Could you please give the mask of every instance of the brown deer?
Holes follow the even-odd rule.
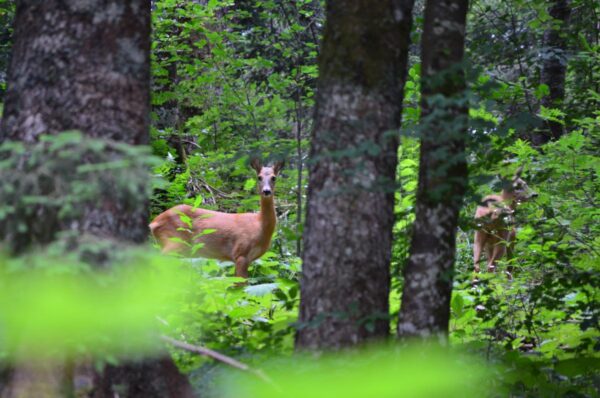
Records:
[[[475,272],[480,272],[481,251],[485,250],[487,261],[487,272],[494,272],[497,262],[506,254],[511,257],[516,235],[516,230],[514,226],[514,214],[518,205],[539,195],[532,191],[521,177],[522,167],[519,167],[512,180],[507,183],[500,194],[487,195],[476,209],[475,218],[477,226],[475,233],[473,251]]]
[[[250,263],[264,254],[270,246],[271,240],[276,224],[276,215],[274,203],[274,190],[277,175],[283,166],[283,162],[278,162],[270,167],[263,167],[259,160],[254,159],[251,163],[252,168],[256,171],[260,196],[260,213],[250,213],[232,214],[197,208],[187,205],[178,205],[158,215],[149,225],[152,234],[160,245],[163,253],[175,252],[187,257],[202,257],[235,262],[235,276],[247,278]]]

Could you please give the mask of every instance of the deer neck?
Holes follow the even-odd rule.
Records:
[[[503,189],[501,194],[502,202],[506,204],[511,210],[515,210],[517,206],[517,202],[514,193]]]
[[[261,224],[261,234],[263,238],[270,242],[271,237],[274,231],[276,223],[276,215],[273,196],[265,197],[261,195],[260,204],[260,211],[259,216]]]

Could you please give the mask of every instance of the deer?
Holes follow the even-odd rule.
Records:
[[[532,191],[527,184],[521,177],[523,168],[519,167],[512,179],[506,182],[500,194],[493,194],[485,197],[477,208],[475,214],[476,229],[474,237],[473,254],[475,272],[480,272],[481,251],[485,251],[487,259],[487,272],[494,272],[498,261],[506,255],[512,257],[516,236],[515,213],[517,206],[538,196],[536,192]],[[510,276],[510,269],[508,275]]]
[[[277,220],[274,201],[274,190],[277,177],[284,164],[283,162],[277,162],[271,166],[262,166],[261,160],[253,159],[250,166],[257,172],[258,188],[260,196],[260,211],[256,213],[227,213],[198,208],[182,204],[171,208],[158,215],[149,225],[150,231],[160,246],[163,253],[174,253],[188,257],[200,257],[234,262],[235,266],[235,276],[244,278],[248,278],[249,265],[255,260],[259,258],[269,249]]]

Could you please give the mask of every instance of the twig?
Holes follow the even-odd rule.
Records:
[[[231,197],[231,194],[228,194],[217,188],[211,185],[202,178],[198,177],[196,177],[205,187],[208,191],[215,192],[218,196],[227,198]]]
[[[188,180],[188,184],[192,184],[194,188],[199,192],[201,187],[207,190],[212,197],[215,204],[216,204],[216,199],[215,194],[219,197],[229,198],[232,196],[224,192],[217,188],[210,185],[207,181],[193,173],[190,175],[190,179]],[[198,184],[195,184],[197,180]]]
[[[196,147],[197,148],[202,149],[202,147],[197,143],[195,141],[182,138],[180,138],[180,141],[191,145]]]
[[[278,389],[280,388],[275,384],[271,378],[267,376],[264,372],[258,369],[251,368],[250,366],[218,352],[205,347],[193,345],[188,343],[177,340],[165,335],[161,335],[160,339],[174,346],[183,350],[205,356],[226,364],[237,369],[248,372],[256,376],[260,379]]]

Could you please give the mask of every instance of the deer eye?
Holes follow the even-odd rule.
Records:
[[[273,181],[273,183],[276,179],[276,178],[274,175],[272,178],[271,176],[271,181]]]
[[[258,176],[258,180],[261,181],[263,180],[263,177],[262,176]]]

